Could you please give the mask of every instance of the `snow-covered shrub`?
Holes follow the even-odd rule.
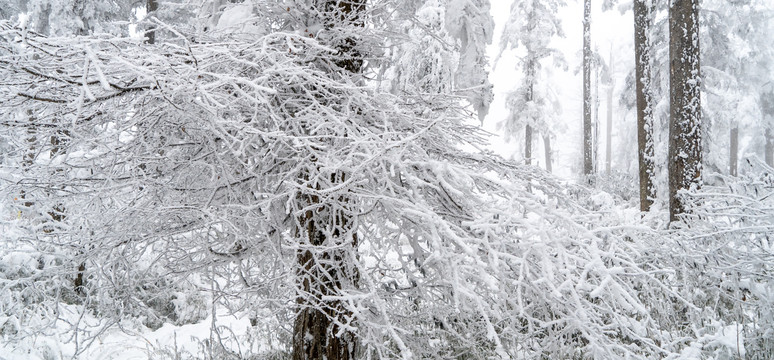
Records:
[[[639,197],[639,186],[637,177],[631,175],[620,171],[613,171],[607,175],[598,175],[595,179],[595,187],[599,190],[607,192],[620,198],[627,203],[634,207],[633,202],[638,201]]]
[[[727,359],[736,358],[767,359],[774,355],[774,254],[771,235],[774,231],[774,185],[771,180],[772,169],[764,164],[751,162],[752,167],[743,177],[735,178],[714,174],[716,186],[706,186],[699,191],[683,194],[692,201],[693,206],[683,225],[669,232],[662,242],[659,250],[663,256],[659,261],[660,266],[673,269],[673,274],[668,280],[692,306],[677,310],[670,329],[675,335],[684,337],[685,353],[695,353],[704,358]]]

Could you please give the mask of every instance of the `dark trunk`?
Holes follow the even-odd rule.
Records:
[[[357,237],[351,224],[351,212],[347,209],[334,209],[317,195],[305,194],[299,196],[307,208],[315,208],[320,210],[308,210],[299,220],[302,226],[298,235],[305,234],[297,254],[297,283],[299,295],[296,300],[298,306],[293,333],[293,360],[337,359],[342,360],[354,359],[357,342],[355,333],[342,328],[355,326],[353,314],[342,301],[329,299],[341,296],[343,289],[357,287],[358,273],[351,260],[351,249],[357,248]],[[333,227],[332,237],[328,238],[324,231]],[[344,175],[333,176],[337,183],[344,180]]]
[[[145,42],[149,44],[155,44],[156,37],[155,26],[152,26],[146,30],[145,34],[145,38],[146,38]],[[146,0],[146,10],[147,16],[152,16],[154,12],[158,9],[158,0]]]
[[[24,154],[21,165],[23,174],[27,176],[35,161],[37,149],[36,150],[37,136],[37,127],[34,113],[28,109],[27,114],[29,122],[26,128],[27,138],[26,137],[27,147]],[[24,200],[23,205],[26,207],[30,207],[34,204],[32,196],[23,189],[20,190],[19,197]]]
[[[679,216],[687,211],[683,200],[678,195],[678,191],[701,187],[701,165],[702,161],[701,140],[700,78],[699,25],[699,0],[673,0],[669,13],[670,45],[670,124],[668,164],[669,169],[670,221],[678,220]]]
[[[351,329],[356,327],[356,317],[343,301],[337,299],[345,294],[346,289],[358,288],[359,273],[353,262],[358,245],[357,230],[354,226],[353,211],[349,208],[350,200],[343,195],[320,195],[321,185],[312,180],[326,175],[320,174],[312,176],[311,172],[319,173],[323,169],[313,168],[300,176],[308,186],[308,190],[298,194],[297,203],[308,210],[298,220],[299,226],[296,230],[296,237],[300,243],[297,253],[296,286],[297,295],[296,300],[298,308],[294,325],[292,343],[294,360],[354,360],[358,344],[357,336]],[[324,9],[326,27],[331,28],[346,23],[363,26],[362,14],[365,9],[365,0],[354,0],[346,2],[326,0],[320,8]],[[363,61],[361,55],[355,50],[356,42],[355,38],[346,38],[332,45],[340,51],[341,58],[334,63],[340,68],[355,75],[361,71]],[[339,171],[329,175],[329,186],[333,187],[344,182],[347,175]]]
[[[653,129],[654,125],[653,112],[653,103],[651,89],[651,74],[650,35],[651,21],[650,7],[646,4],[646,0],[634,0],[633,6],[635,25],[635,57],[637,116],[639,176],[640,207],[641,211],[649,211],[655,197],[655,191],[653,183],[654,171],[654,152]]]

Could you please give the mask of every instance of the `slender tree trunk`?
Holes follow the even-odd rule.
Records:
[[[774,167],[774,133],[771,129],[767,128],[765,131],[765,152],[764,156],[766,164],[771,167]]]
[[[27,110],[28,121],[26,129],[27,136],[26,141],[28,145],[22,160],[22,171],[27,174],[34,164],[37,155],[38,127],[36,115],[32,110]],[[38,15],[35,25],[35,31],[39,34],[44,35],[48,35],[49,31],[51,5],[47,4]],[[20,192],[20,198],[25,200],[23,204],[26,207],[32,207],[35,201],[23,188]]]
[[[36,147],[37,139],[37,127],[34,113],[28,109],[27,114],[29,121],[26,127],[26,137],[27,147],[23,156],[21,165],[22,171],[25,177],[29,175],[29,171],[32,167],[35,161],[37,149]],[[28,193],[22,188],[19,194],[20,199],[24,200],[22,204],[26,207],[31,207],[35,204],[32,195]]]
[[[145,34],[145,38],[146,38],[145,42],[149,44],[155,44],[156,40],[156,31],[155,33],[156,27],[152,26],[146,30]],[[146,0],[146,12],[149,16],[158,9],[158,0]]]
[[[593,127],[592,142],[593,147],[592,154],[592,159],[593,173],[595,176],[598,172],[600,159],[599,152],[599,147],[600,143],[599,138],[600,124],[599,117],[600,99],[599,92],[600,82],[601,68],[595,61],[594,72],[594,89],[592,97],[594,106],[593,112],[592,129]],[[598,48],[595,48],[595,52],[598,54]]]
[[[533,93],[534,89],[535,65],[535,59],[530,52],[528,55],[527,65],[525,70],[527,79],[527,88],[525,94],[525,102],[528,104],[534,101]],[[525,162],[527,165],[531,165],[532,153],[532,136],[533,130],[531,124],[531,122],[535,120],[530,118],[525,127]]]
[[[544,148],[545,156],[545,164],[546,171],[550,173],[552,172],[552,167],[551,150],[550,135],[546,133],[543,137]]]
[[[674,221],[686,212],[685,204],[678,195],[678,191],[701,186],[702,157],[701,140],[700,77],[699,17],[699,0],[673,0],[669,10],[670,46],[670,124],[668,164],[669,168],[670,221]]]
[[[529,165],[531,164],[532,150],[532,128],[530,125],[526,125],[525,134],[525,164]]]
[[[605,171],[608,176],[611,174],[612,154],[612,136],[613,102],[613,92],[614,88],[613,71],[613,58],[612,45],[611,48],[607,73],[607,86],[608,84],[607,93],[607,114],[606,137],[606,158]]]
[[[591,35],[590,31],[591,15],[591,0],[584,0],[583,37],[583,156],[583,174],[589,177],[593,174],[593,150],[592,141],[591,86]]]
[[[644,0],[634,0],[633,6],[635,29],[635,59],[637,116],[639,179],[640,207],[641,211],[649,211],[655,197],[655,189],[653,184],[654,170],[654,149],[653,130],[654,126],[653,111],[653,102],[651,88],[651,52],[650,48],[651,8]]]
[[[537,58],[534,49],[530,43],[528,42],[526,46],[527,50],[527,56],[526,65],[524,69],[526,85],[525,98],[525,103],[528,105],[534,101],[534,86],[536,79],[536,74]],[[533,131],[532,126],[536,119],[530,118],[527,122],[525,132],[525,162],[528,166],[531,164],[532,152],[532,135]],[[534,9],[536,5],[536,1],[533,1],[532,9],[528,15],[528,27],[530,34],[534,33],[536,30],[536,18]]]
[[[38,17],[35,28],[36,32],[39,34],[46,36],[50,33],[50,23],[51,5],[47,3],[38,15]]]
[[[308,209],[299,217],[296,237],[300,243],[297,253],[296,284],[297,295],[296,302],[298,307],[293,332],[293,360],[349,360],[355,358],[358,342],[356,333],[344,329],[355,327],[355,316],[338,297],[343,296],[346,288],[358,288],[359,274],[353,262],[358,243],[353,210],[348,207],[350,200],[343,195],[320,194],[321,184],[313,180],[325,176],[319,168],[310,168],[300,176],[310,188],[299,193],[296,200],[301,208]],[[335,0],[323,0],[322,6],[317,9],[323,9],[327,28],[332,28],[346,21],[358,26],[365,26],[362,18],[366,0],[353,0],[346,2]],[[354,49],[356,39],[346,38],[333,45],[343,54],[348,55],[346,59],[335,61],[336,66],[355,75],[361,71],[363,59]],[[344,183],[347,175],[340,171],[329,175],[329,186]]]
[[[50,140],[52,147],[51,154],[51,158],[65,152],[65,147],[69,141],[69,133],[65,130],[57,130]],[[73,288],[76,294],[80,296],[86,295],[86,283],[85,279],[86,263],[81,261],[78,266],[73,284]],[[58,204],[48,213],[55,222],[63,222],[66,216],[66,209],[63,204]],[[88,35],[91,31],[88,19],[81,12],[81,25],[77,31],[77,35],[84,36]],[[80,244],[78,251],[78,256],[82,257],[85,252],[85,244]],[[82,12],[87,9],[81,9]]]
[[[765,143],[764,148],[764,157],[766,164],[770,167],[774,167],[774,90],[765,91],[760,94],[760,104],[763,117],[761,122],[764,129],[764,139]]]
[[[734,176],[738,176],[738,126],[734,125],[734,126],[730,131],[730,143],[729,166],[729,175]]]

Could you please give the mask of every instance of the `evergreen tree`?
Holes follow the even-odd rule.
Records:
[[[520,63],[523,76],[521,83],[509,94],[506,102],[511,115],[500,125],[505,131],[506,137],[514,136],[518,131],[525,131],[524,152],[525,163],[530,164],[532,156],[532,141],[533,129],[543,134],[546,158],[546,170],[551,171],[551,158],[550,139],[553,135],[555,121],[551,121],[561,110],[561,105],[551,94],[548,72],[541,61],[552,56],[556,64],[564,65],[564,59],[561,53],[550,46],[551,39],[556,36],[563,36],[560,19],[556,16],[558,9],[564,5],[564,1],[548,1],[518,0],[511,5],[510,16],[503,30],[500,46],[500,57],[505,50],[523,47],[526,55]]]

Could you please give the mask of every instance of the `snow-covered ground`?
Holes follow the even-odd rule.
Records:
[[[0,360],[59,360],[76,358],[81,359],[120,360],[206,358],[213,352],[218,355],[224,352],[217,347],[210,349],[210,339],[215,339],[215,343],[224,345],[233,355],[243,357],[265,349],[266,343],[254,338],[255,332],[246,316],[238,318],[221,311],[213,325],[211,315],[197,323],[178,326],[167,324],[156,330],[152,330],[128,321],[107,327],[92,315],[78,313],[77,307],[62,304],[61,308],[60,319],[55,326],[44,330],[40,333],[17,341],[0,341]],[[70,324],[80,323],[86,330],[78,333],[78,337],[73,337]],[[7,326],[5,322],[14,322],[12,318],[0,318],[0,328]]]

